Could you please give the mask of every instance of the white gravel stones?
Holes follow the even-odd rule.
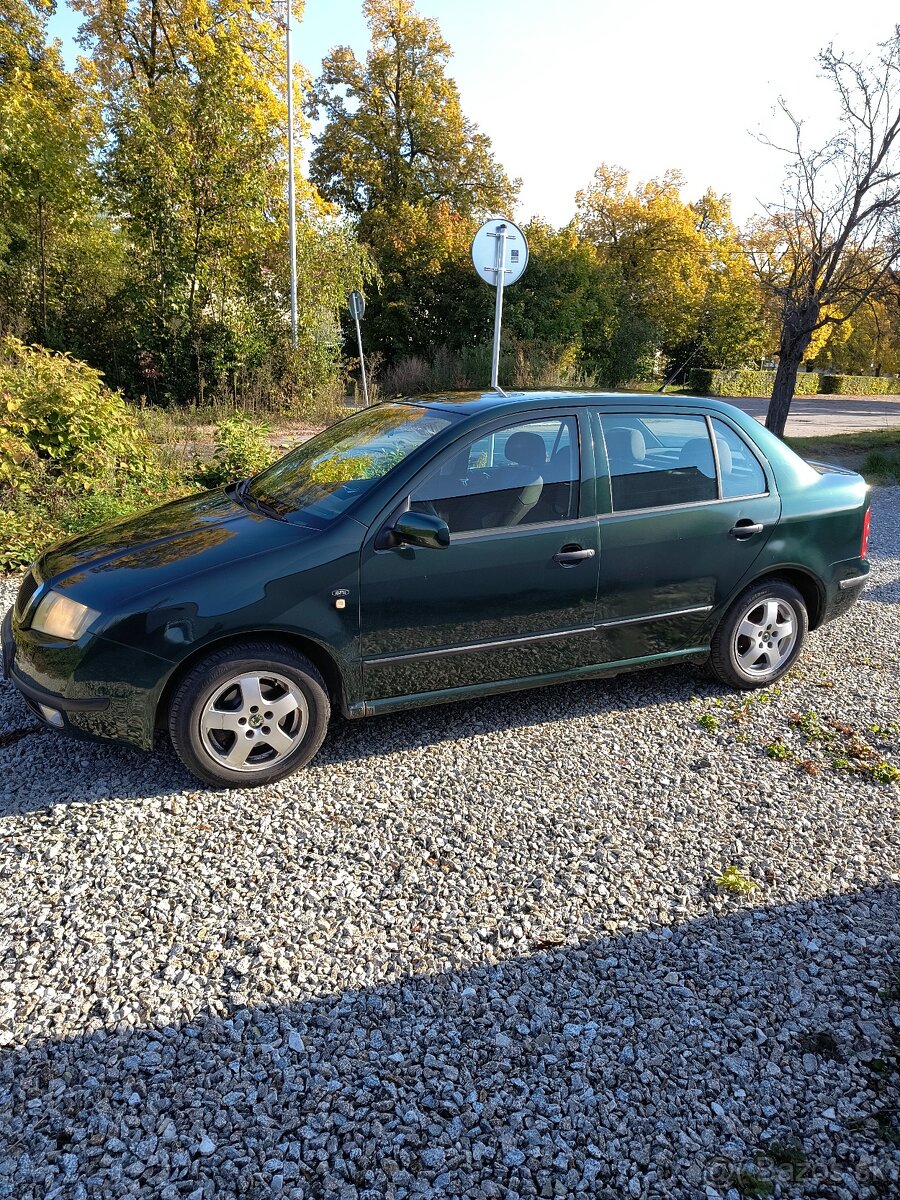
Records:
[[[748,702],[734,720],[734,699],[697,672],[678,668],[352,724],[338,723],[311,769],[262,793],[200,791],[166,749],[156,756],[37,732],[9,685],[0,687],[0,1198],[215,1200],[275,1196],[370,1200],[383,1197],[740,1197],[768,1179],[779,1196],[842,1200],[899,1194],[897,1131],[900,959],[898,912],[900,790],[827,765],[811,776],[798,766],[803,740],[791,714],[813,709],[870,737],[887,760],[900,764],[900,488],[877,493],[872,527],[873,581],[850,616],[814,635],[804,659],[776,694]],[[731,894],[713,883],[730,864],[758,886],[747,895]],[[783,740],[792,758],[767,757],[771,741]],[[16,586],[0,583],[0,610]]]

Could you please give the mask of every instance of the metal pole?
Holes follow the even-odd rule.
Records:
[[[491,381],[492,388],[499,390],[498,378],[499,370],[500,342],[506,255],[507,225],[503,223],[498,226],[496,234],[496,256],[495,261],[496,283],[496,293],[494,327],[494,337],[492,354]]]
[[[288,125],[288,185],[289,231],[291,281],[291,333],[292,345],[295,349],[298,344],[297,303],[296,225],[295,185],[294,112],[293,80],[291,39],[292,0],[286,0],[287,15],[286,22],[287,119]]]
[[[356,329],[358,345],[361,376],[364,401],[364,407],[369,407],[369,397],[363,348],[361,333],[360,319],[356,311],[354,311],[354,317]]]

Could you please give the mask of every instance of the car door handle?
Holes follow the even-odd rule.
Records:
[[[553,556],[553,560],[563,566],[575,565],[580,562],[595,557],[595,550],[592,548],[582,548],[574,544],[573,546],[565,546]]]
[[[729,532],[736,540],[744,540],[755,534],[761,533],[765,526],[761,523],[755,523],[747,519],[743,519],[736,522]]]

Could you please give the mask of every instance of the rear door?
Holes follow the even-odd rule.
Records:
[[[596,413],[594,428],[608,467],[601,485],[601,559],[596,618],[602,662],[687,650],[697,646],[711,612],[733,593],[772,534],[780,515],[780,503],[771,471],[730,421],[698,413],[647,411]]]
[[[591,437],[575,412],[532,413],[491,423],[447,449],[395,504],[439,515],[452,531],[450,547],[440,550],[412,547],[376,548],[387,515],[370,530],[361,557],[361,638],[365,697],[372,701],[558,673],[592,662],[594,613],[598,572],[598,528]]]

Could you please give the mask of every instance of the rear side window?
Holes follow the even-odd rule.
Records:
[[[761,465],[742,437],[719,419],[713,418],[712,422],[719,462],[723,498],[730,499],[762,494],[768,490],[766,478]]]
[[[605,414],[600,417],[609,463],[613,508],[614,512],[716,500],[718,496],[714,456],[706,422],[702,416],[682,415]]]

